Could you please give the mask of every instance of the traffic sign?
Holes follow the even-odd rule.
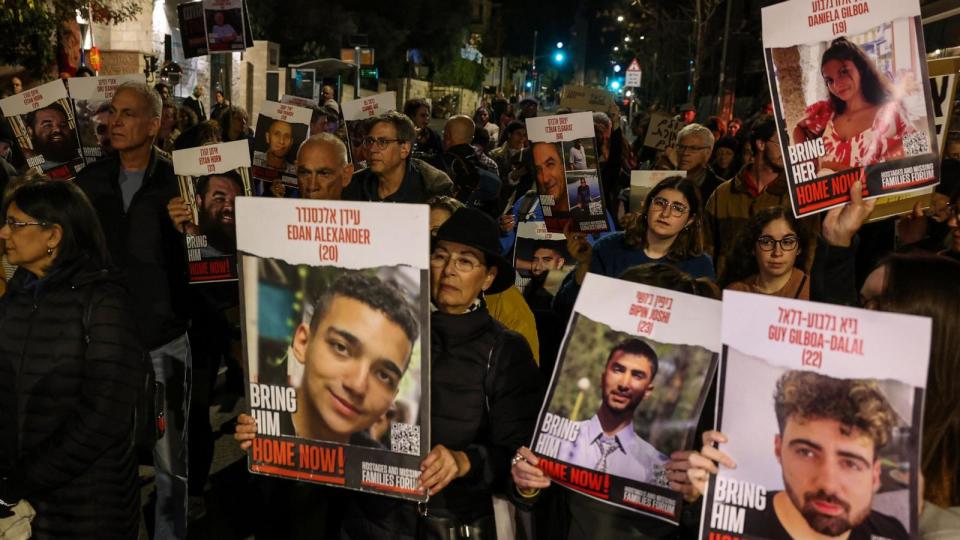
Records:
[[[640,87],[642,74],[639,62],[635,57],[631,62],[625,73],[625,87]]]

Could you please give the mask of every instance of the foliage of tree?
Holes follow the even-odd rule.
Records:
[[[381,77],[389,78],[407,75],[406,51],[412,48],[420,49],[429,66],[442,66],[458,56],[459,50],[465,40],[470,17],[468,2],[452,2],[448,0],[421,0],[417,1],[371,0],[360,3],[350,0],[332,0],[322,3],[311,0],[260,0],[248,3],[255,38],[278,42],[281,46],[281,63],[293,64],[325,57],[340,57],[340,48],[349,46],[348,39],[353,34],[367,34],[369,46],[375,49],[376,63],[380,70]]]
[[[485,78],[486,70],[481,64],[461,58],[453,58],[440,66],[435,72],[433,76],[433,82],[437,84],[453,86],[459,86],[471,89],[479,89]]]
[[[86,14],[88,6],[94,22],[113,25],[132,19],[142,11],[141,3],[136,0],[4,0],[0,7],[0,64],[25,66],[33,75],[41,76],[54,61],[56,52],[56,33],[60,21],[74,18],[77,8]]]

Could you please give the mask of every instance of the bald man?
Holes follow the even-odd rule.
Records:
[[[443,160],[447,173],[455,183],[454,196],[466,205],[478,208],[496,218],[499,214],[498,200],[501,184],[500,178],[485,168],[481,162],[476,150],[471,144],[475,131],[475,124],[469,116],[458,115],[450,118],[445,125],[442,139],[444,151]]]

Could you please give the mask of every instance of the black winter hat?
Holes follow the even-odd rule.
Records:
[[[499,228],[494,220],[482,211],[467,206],[458,210],[438,229],[435,241],[446,241],[459,243],[481,251],[484,255],[486,266],[496,266],[497,274],[493,282],[486,292],[492,294],[502,292],[514,284],[515,280],[514,269],[511,263],[501,255]]]

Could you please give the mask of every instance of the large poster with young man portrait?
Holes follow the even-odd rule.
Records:
[[[269,196],[279,197],[297,195],[296,153],[302,143],[308,137],[311,114],[310,109],[290,104],[265,101],[262,105],[256,121],[254,137],[252,167],[253,177],[263,185],[256,192]]]
[[[863,177],[863,195],[870,198],[917,190],[937,183],[939,176],[934,123],[918,0],[883,2],[872,0],[791,0],[762,8],[763,38],[767,71],[779,136],[769,143],[779,144],[794,212],[799,218],[849,202],[850,185]]]
[[[251,472],[423,501],[419,486],[420,464],[430,450],[429,289],[429,231],[427,206],[417,205],[241,197],[237,201],[237,235],[240,264],[242,324],[249,410],[257,422],[258,434],[248,454]]]
[[[63,80],[59,79],[0,100],[0,109],[9,124],[26,159],[27,167],[57,180],[72,180],[84,165],[74,110]]]
[[[537,188],[547,230],[556,233],[562,233],[569,224],[572,231],[590,233],[604,232],[610,229],[606,217],[606,210],[600,181],[593,116],[589,111],[569,114],[527,118],[525,122],[535,168]]]
[[[241,140],[174,151],[172,156],[175,172],[178,176],[181,198],[191,207],[192,219],[183,225],[188,264],[188,278],[191,284],[237,280],[236,245],[236,197],[251,196],[250,159],[247,141]]]
[[[89,164],[112,152],[110,140],[109,124],[111,116],[110,110],[112,99],[117,87],[126,82],[145,83],[145,77],[142,73],[99,77],[75,77],[68,80],[69,94],[74,104],[76,115],[76,122],[85,163]]]
[[[671,487],[671,481],[686,473],[675,452],[693,449],[696,428],[716,366],[720,343],[720,303],[709,299],[587,273],[573,311],[530,448],[539,458],[539,466],[558,484],[602,502],[676,524],[681,511],[682,494]]]
[[[804,538],[883,538],[891,540],[918,538],[919,449],[924,387],[926,383],[930,349],[931,320],[926,318],[738,292],[727,290],[723,302],[723,352],[718,389],[718,428],[728,439],[718,449],[734,461],[735,467],[720,466],[719,474],[710,478],[701,526],[701,540],[724,537],[755,539]]]

